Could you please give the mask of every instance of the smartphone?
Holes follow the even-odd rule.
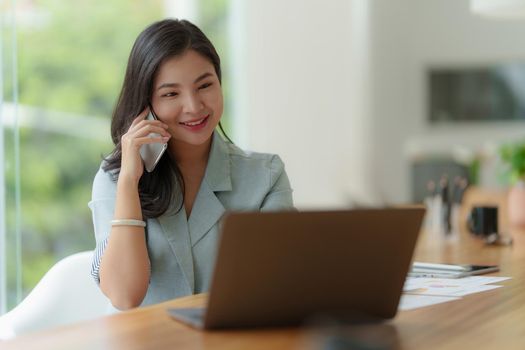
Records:
[[[499,271],[499,267],[496,265],[467,265],[440,264],[426,263],[414,262],[411,270],[408,274],[409,277],[423,277],[446,278],[459,278],[469,276],[477,275]]]
[[[140,149],[140,154],[142,159],[144,163],[145,169],[149,172],[153,171],[160,160],[163,154],[167,148],[167,143],[153,143],[142,145]],[[159,120],[151,110],[145,120]],[[161,136],[157,133],[150,133],[147,137],[153,138],[157,138]]]
[[[467,269],[466,275],[470,276],[473,275],[477,275],[499,271],[499,267],[496,265],[464,265]]]

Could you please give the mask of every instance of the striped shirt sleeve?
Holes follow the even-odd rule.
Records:
[[[100,277],[99,273],[100,269],[100,264],[102,256],[106,248],[108,241],[109,237],[98,243],[95,250],[94,251],[93,259],[91,267],[91,274],[92,276],[95,280],[97,284],[100,284]]]
[[[111,228],[111,220],[113,219],[115,203],[116,185],[109,174],[104,172],[103,169],[99,169],[94,179],[92,193],[92,200],[87,204],[92,212],[93,225],[96,243],[91,269],[91,274],[98,285],[100,282],[99,272],[101,259],[107,246]]]

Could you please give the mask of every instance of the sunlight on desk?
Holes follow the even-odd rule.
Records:
[[[381,324],[356,327],[335,324],[330,328],[293,327],[289,328],[202,332],[188,327],[171,319],[165,311],[170,307],[189,307],[206,305],[206,295],[191,296],[152,306],[48,331],[25,336],[4,343],[1,347],[6,350],[19,349],[168,349],[182,348],[187,349],[322,349],[328,342],[339,339],[345,344],[360,344],[370,337],[381,338],[390,349],[521,349],[525,343],[525,255],[521,246],[487,246],[481,241],[464,233],[455,241],[441,240],[429,241],[423,232],[414,258],[419,261],[454,263],[498,264],[502,271],[493,275],[513,277],[511,280],[499,282],[503,287],[466,296],[458,300],[413,310],[400,312],[393,321]]]

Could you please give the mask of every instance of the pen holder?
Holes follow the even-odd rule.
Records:
[[[470,232],[476,236],[486,237],[495,234],[499,234],[498,227],[498,207],[490,206],[479,206],[473,207],[468,218],[468,227]]]
[[[499,232],[498,221],[498,207],[490,206],[484,206],[482,207],[473,207],[468,218],[467,225],[470,232],[474,235],[484,239],[485,243],[491,245],[512,245],[512,238],[508,236],[503,235]]]

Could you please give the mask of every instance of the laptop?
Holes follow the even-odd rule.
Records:
[[[353,322],[386,320],[395,317],[406,276],[409,270],[424,212],[422,207],[405,208],[365,209],[333,211],[230,213],[225,216],[206,308],[190,308],[168,309],[168,313],[174,318],[194,327],[202,329],[269,327],[302,324],[318,317],[337,317]]]

